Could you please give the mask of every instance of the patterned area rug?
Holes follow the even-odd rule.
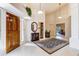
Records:
[[[60,39],[51,38],[53,39],[49,39],[40,41],[35,41],[33,42],[45,51],[50,54],[51,54],[63,47],[69,44],[67,41],[59,40]]]

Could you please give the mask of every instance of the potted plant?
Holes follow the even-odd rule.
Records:
[[[32,13],[31,8],[27,7],[25,8],[29,17],[30,15],[31,17]]]

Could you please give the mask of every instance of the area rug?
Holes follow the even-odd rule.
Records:
[[[57,39],[53,38],[52,39],[48,39],[39,41],[34,41],[34,43],[45,51],[49,54],[51,54],[63,47],[69,44],[69,42]]]

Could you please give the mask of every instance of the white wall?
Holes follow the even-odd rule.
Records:
[[[5,51],[6,47],[6,16],[5,18],[6,14],[5,15],[6,11],[4,9],[0,8],[1,12],[1,50]]]
[[[79,4],[77,3],[73,3],[75,4],[70,4],[70,9],[71,7],[70,11],[71,9],[71,37],[69,43],[70,41],[70,45],[69,46],[71,47],[79,50]]]
[[[1,48],[1,9],[0,11],[0,50]]]
[[[32,19],[25,19],[24,24],[25,24],[24,27],[24,39],[26,39],[26,42],[31,42],[31,32],[32,34],[31,27]]]
[[[22,18],[20,18],[20,44],[24,44],[25,40],[24,37],[24,30],[23,32],[24,28],[24,19]]]

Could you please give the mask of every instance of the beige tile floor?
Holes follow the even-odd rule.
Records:
[[[54,53],[50,55],[46,52],[33,43],[27,43],[23,45],[9,53],[4,56],[75,56],[79,55],[79,50],[75,50],[75,49],[69,47],[68,45],[62,48]]]

